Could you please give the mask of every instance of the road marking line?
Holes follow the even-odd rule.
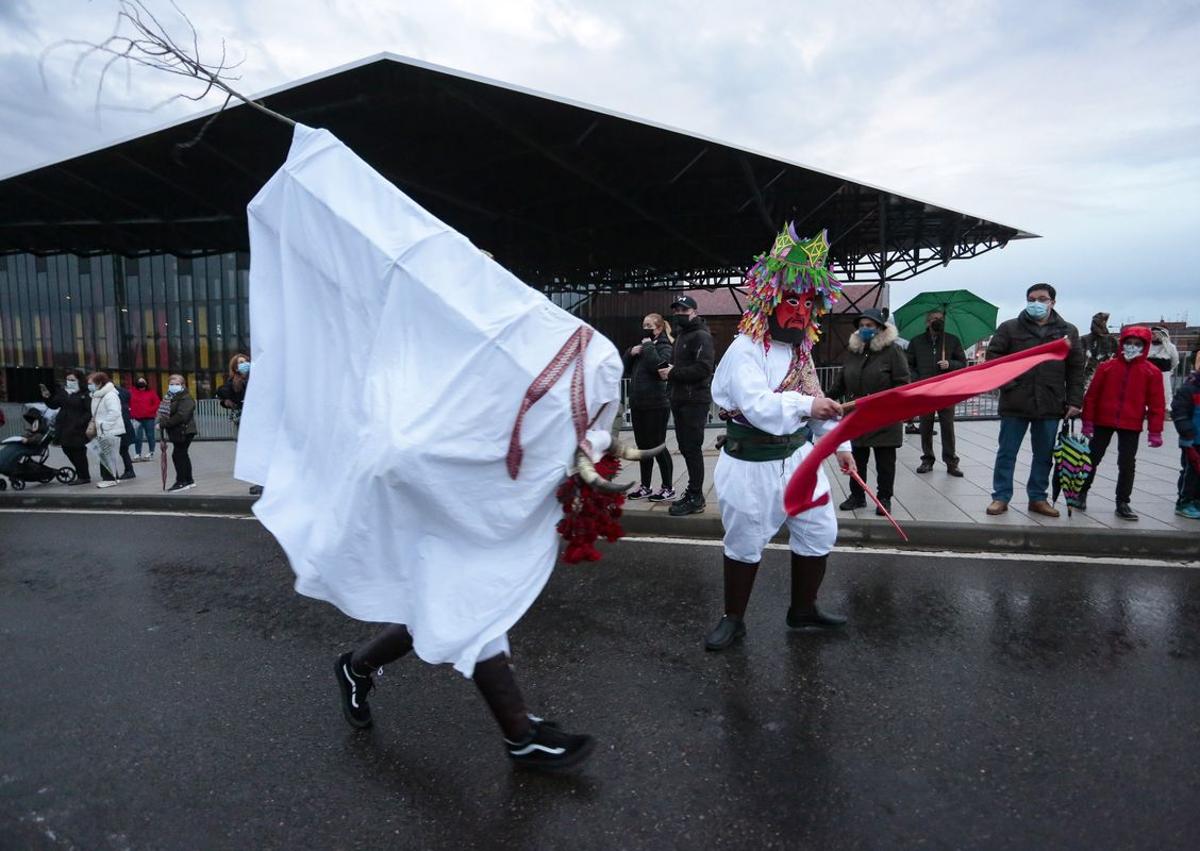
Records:
[[[258,518],[253,515],[209,512],[153,511],[155,510],[126,510],[79,508],[0,508],[0,514],[10,513],[17,514],[21,513],[32,514],[81,514],[131,516],[150,516],[228,519],[235,520],[251,520],[257,522]]]
[[[1191,568],[1200,568],[1200,561],[1071,555],[1067,556],[1054,553],[1022,553],[1006,552],[914,550],[880,547],[850,546],[835,546],[834,552],[852,554],[941,559],[981,558],[1039,562],[1067,557],[1078,563],[1129,566],[1165,566]],[[100,515],[176,517],[237,520],[258,522],[258,518],[252,515],[209,512],[196,512],[70,508],[0,508],[0,514],[83,514]],[[723,542],[718,539],[702,539],[636,535],[622,537],[619,543],[646,543],[721,548]],[[771,543],[765,547],[771,550],[785,551],[789,549],[787,544]]]
[[[1042,561],[1069,558],[1076,562],[1091,564],[1109,564],[1127,566],[1163,566],[1200,568],[1200,562],[1194,561],[1129,557],[1064,555],[1052,553],[1028,553],[969,551],[937,551],[844,545],[834,547],[834,552],[850,554],[898,556],[912,558],[956,559],[967,558],[981,558],[1026,561]],[[722,548],[722,541],[714,539],[679,538],[660,536],[627,536],[620,539],[619,543],[648,543]],[[766,549],[785,551],[789,550],[788,544],[770,543]]]

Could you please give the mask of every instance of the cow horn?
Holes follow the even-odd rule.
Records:
[[[644,450],[629,446],[620,438],[620,426],[623,421],[622,411],[618,411],[617,415],[614,419],[611,431],[611,443],[609,453],[621,459],[633,461],[656,456],[667,449],[665,443],[656,447]]]
[[[594,489],[610,493],[623,493],[629,490],[633,485],[632,481],[621,484],[606,479],[597,472],[594,466],[583,450],[577,450],[576,459],[576,471],[582,481]]]
[[[640,449],[628,446],[618,440],[609,451],[613,454],[622,459],[631,461],[654,457],[667,450],[666,442],[655,447],[647,449]]]

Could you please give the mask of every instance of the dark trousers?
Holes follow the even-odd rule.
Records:
[[[181,441],[172,442],[172,459],[176,476],[176,483],[192,483],[192,466],[188,452],[195,435],[188,435]]]
[[[895,447],[873,447],[877,472],[876,494],[880,499],[891,498],[893,494],[897,451]],[[865,482],[867,479],[867,465],[872,451],[872,447],[853,447],[852,451],[858,471]],[[855,480],[850,479],[850,489],[852,496],[865,499],[865,493]]]
[[[922,460],[932,464],[935,460],[933,449],[933,438],[934,422],[936,417],[939,424],[943,462],[949,467],[957,466],[959,461],[956,452],[954,428],[954,418],[955,410],[952,405],[934,412],[920,416],[920,435],[922,451]]]
[[[669,408],[643,410],[631,410],[631,416],[636,446],[640,449],[649,449],[665,443],[670,412]],[[661,475],[663,489],[672,487],[673,467],[673,460],[669,452],[662,452],[657,457]],[[644,458],[640,460],[641,476],[641,483],[646,489],[650,487],[655,458]]]
[[[121,436],[119,454],[124,466],[124,473],[128,474],[132,472],[132,460],[129,453],[129,449],[132,442],[132,434],[127,429],[126,433]]]
[[[85,447],[65,447],[64,445],[63,450],[76,472],[78,481],[90,481],[90,473],[88,464],[87,451]]]
[[[1090,441],[1092,470],[1084,487],[1083,494],[1087,495],[1093,483],[1099,466],[1105,455],[1114,434],[1118,436],[1118,475],[1116,489],[1116,502],[1130,502],[1135,473],[1136,456],[1140,431],[1109,428],[1097,425],[1093,436]]]
[[[1186,448],[1181,450],[1181,469],[1178,481],[1178,507],[1194,501],[1200,501],[1200,473],[1191,464]]]
[[[705,475],[702,448],[709,407],[708,402],[698,404],[672,404],[672,412],[679,451],[684,460],[688,474],[687,491],[697,495],[703,495]]]

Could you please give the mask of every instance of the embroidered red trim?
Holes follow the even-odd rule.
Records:
[[[574,365],[570,390],[571,412],[577,444],[583,441],[588,426],[583,365],[583,358],[593,333],[593,328],[582,324],[571,335],[543,370],[534,380],[526,391],[513,427],[506,459],[507,469],[511,479],[517,479],[523,457],[523,450],[520,443],[520,434],[523,421],[530,408],[545,395],[564,374],[569,367]]]

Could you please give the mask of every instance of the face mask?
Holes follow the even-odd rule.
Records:
[[[148,387],[147,386],[146,382],[142,381],[138,381],[136,385],[138,389],[144,390]]]
[[[1127,361],[1131,361],[1137,358],[1142,354],[1143,348],[1143,343],[1124,343],[1122,347],[1124,357]]]
[[[247,375],[250,371],[251,366],[250,362],[243,362],[237,365],[237,371],[242,375]]]
[[[671,325],[678,327],[682,325],[688,321],[688,316],[680,314],[676,314],[671,316]]]
[[[1042,319],[1048,314],[1049,308],[1047,304],[1040,302],[1034,301],[1027,303],[1025,310],[1030,317],[1034,319]]]
[[[655,335],[654,329],[650,328],[642,328],[643,336],[653,338]]]
[[[942,319],[937,319],[930,322],[930,327],[933,331],[937,332],[941,332],[944,328],[944,323]]]
[[[870,342],[877,333],[876,329],[872,328],[864,328],[866,327],[858,329],[858,334],[864,342]]]
[[[79,385],[77,381],[69,380],[65,382],[65,387],[68,393],[76,393],[79,389]]]
[[[168,387],[168,392],[171,394],[176,394],[180,392],[184,389],[182,385],[170,384]]]
[[[97,388],[94,383],[89,383],[87,386],[88,391],[91,393],[95,393]]]

